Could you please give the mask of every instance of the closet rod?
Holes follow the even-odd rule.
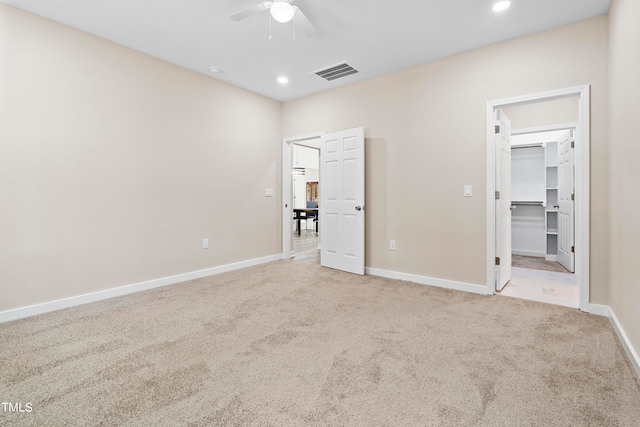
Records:
[[[538,205],[543,206],[545,205],[545,202],[541,201],[513,201],[512,200],[511,205],[529,205],[534,206]]]
[[[535,143],[531,144],[526,144],[518,145],[514,145],[510,148],[514,149],[523,148],[544,147],[544,143]]]

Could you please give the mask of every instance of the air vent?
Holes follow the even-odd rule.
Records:
[[[341,64],[337,65],[315,72],[315,74],[327,80],[327,81],[331,81],[357,73],[359,72],[351,66],[346,63]]]

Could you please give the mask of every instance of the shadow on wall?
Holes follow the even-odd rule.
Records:
[[[365,138],[365,205],[366,209],[365,222],[365,266],[368,267],[378,264],[375,259],[372,259],[373,249],[376,246],[384,247],[389,232],[386,226],[388,223],[388,167],[387,163],[388,159],[388,140],[381,138]],[[376,224],[385,224],[385,227],[377,227],[374,229],[371,225],[375,216]]]

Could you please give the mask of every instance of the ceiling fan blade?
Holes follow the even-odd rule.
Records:
[[[229,18],[235,21],[240,21],[245,19],[249,17],[260,13],[269,9],[272,3],[270,2],[262,2],[255,5],[238,12],[230,16]]]
[[[294,17],[296,26],[305,36],[309,37],[313,37],[319,34],[316,28],[309,20],[299,8],[295,7],[295,13]]]

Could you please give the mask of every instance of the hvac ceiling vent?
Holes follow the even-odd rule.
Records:
[[[331,81],[357,73],[359,72],[347,63],[343,63],[338,65],[337,65],[315,72],[315,74],[327,80],[327,81]]]

